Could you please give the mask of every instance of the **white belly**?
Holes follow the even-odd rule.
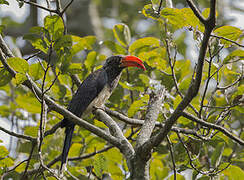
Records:
[[[94,106],[97,107],[102,107],[106,102],[110,96],[111,95],[110,88],[108,86],[107,84],[102,91],[98,94],[98,97],[97,97],[92,101],[84,112],[83,111],[82,118],[84,118],[91,113],[92,113],[93,108]]]

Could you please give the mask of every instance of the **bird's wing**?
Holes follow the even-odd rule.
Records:
[[[93,100],[94,100],[105,86],[107,81],[107,75],[104,69],[102,68],[101,68],[88,76],[83,82],[73,97],[67,109],[79,117],[81,117],[82,114]]]

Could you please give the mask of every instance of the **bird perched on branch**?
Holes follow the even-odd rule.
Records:
[[[101,107],[106,101],[110,96],[117,85],[121,75],[123,69],[127,67],[136,67],[145,70],[142,60],[134,56],[125,56],[119,55],[117,56],[112,56],[106,59],[106,61],[103,67],[90,74],[83,82],[78,89],[68,106],[68,110],[74,114],[79,117],[83,117],[92,112],[93,107]],[[62,155],[61,160],[61,172],[67,161],[68,153],[70,148],[75,124],[67,118],[64,118],[61,123],[61,127],[66,127],[65,132],[66,134],[64,142]]]

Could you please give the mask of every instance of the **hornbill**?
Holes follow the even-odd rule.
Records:
[[[72,98],[72,99],[68,106],[68,110],[74,114],[79,117],[84,117],[92,111],[93,107],[101,107],[106,101],[110,96],[113,91],[116,87],[120,78],[123,69],[127,67],[136,67],[145,70],[143,63],[140,59],[134,56],[126,56],[119,55],[115,56],[112,56],[106,59],[106,61],[103,67],[90,74],[82,83]],[[67,118],[64,118],[61,123],[61,127],[66,127],[65,132],[66,136],[65,137],[61,159],[61,172],[64,164],[66,164],[70,147],[75,124]]]

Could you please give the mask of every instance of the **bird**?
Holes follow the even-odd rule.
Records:
[[[143,70],[146,70],[142,60],[135,56],[127,55],[128,56],[122,55],[117,55],[115,56],[111,56],[107,58],[103,66],[99,69],[89,74],[87,78],[81,83],[76,92],[73,96],[69,104],[67,109],[74,114],[79,117],[85,118],[87,115],[91,113],[94,107],[102,107],[108,99],[117,85],[119,81],[120,77],[122,73],[122,70],[128,67],[136,67]],[[75,124],[67,118],[65,116],[61,123],[61,127],[64,128],[65,126],[65,136],[61,158],[61,165],[60,170],[62,173],[64,166],[66,169],[66,164],[68,157],[69,150],[72,142],[72,138],[74,130]]]

